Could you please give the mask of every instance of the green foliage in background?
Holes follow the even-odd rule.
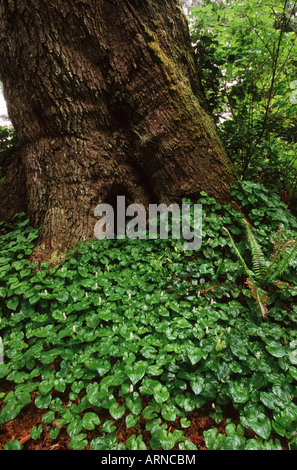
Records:
[[[70,437],[69,447],[76,450],[146,450],[144,435],[148,437],[150,450],[197,449],[187,433],[191,423],[191,413],[204,407],[209,410],[216,426],[204,431],[205,444],[209,450],[271,450],[297,447],[297,284],[296,259],[297,220],[279,195],[280,189],[292,203],[297,186],[296,147],[296,105],[291,98],[296,88],[296,9],[293,2],[276,0],[265,3],[259,0],[246,2],[201,0],[200,5],[191,9],[190,24],[193,43],[209,106],[214,115],[222,138],[243,180],[231,193],[236,206],[222,205],[202,191],[198,202],[203,208],[203,243],[198,251],[185,251],[181,240],[92,240],[82,243],[59,265],[35,264],[29,260],[39,237],[39,230],[30,227],[24,215],[18,215],[9,226],[0,221],[0,336],[4,354],[4,363],[0,365],[0,404],[0,425],[16,419],[29,403],[42,412],[42,422],[30,429],[31,440],[37,441],[47,434],[55,445],[62,432]],[[14,130],[0,127],[0,182],[5,174],[16,147]],[[239,416],[239,422],[223,421],[225,406]],[[118,437],[118,428],[134,429],[132,435],[123,443]],[[4,450],[20,450],[23,446],[14,438],[4,446]]]
[[[0,183],[5,175],[9,165],[12,160],[17,145],[16,142],[15,130],[11,127],[4,127],[0,126]]]
[[[242,2],[238,0],[227,0],[223,2],[208,0],[201,0],[200,5],[192,8],[189,20],[197,61],[202,77],[202,81],[211,111],[214,113],[222,139],[240,174],[245,179],[260,179],[271,186],[277,186],[285,192],[288,199],[295,195],[297,183],[296,173],[297,137],[296,103],[294,104],[294,82],[296,78],[297,52],[296,3],[282,0],[272,0],[268,2],[257,0]]]
[[[241,423],[236,426],[229,418],[224,436],[216,429],[205,430],[204,437],[208,449],[281,449],[281,442],[293,449],[296,444],[297,418],[297,315],[296,292],[276,291],[269,296],[269,314],[263,319],[245,282],[244,270],[223,227],[227,227],[247,264],[251,255],[242,222],[242,214],[229,205],[223,207],[203,192],[198,202],[203,205],[203,241],[201,249],[194,252],[184,251],[182,242],[174,240],[92,240],[81,244],[63,263],[55,267],[33,264],[28,260],[39,234],[22,216],[9,227],[1,224],[0,253],[0,332],[4,347],[4,364],[0,365],[0,378],[10,385],[8,391],[1,393],[0,425],[14,420],[28,403],[43,411],[42,424],[31,429],[31,438],[38,440],[48,429],[54,445],[62,430],[70,436],[70,448],[80,450],[89,446],[96,450],[145,449],[144,432],[148,435],[150,450],[197,449],[187,436],[192,411],[213,403],[211,415],[219,427],[222,418],[224,405],[232,406],[239,415]],[[269,253],[274,242],[273,236],[280,225],[288,238],[295,238],[297,231],[297,221],[276,194],[255,183],[243,182],[232,194],[254,228],[264,253]],[[135,430],[125,443],[118,441],[117,428],[119,423]],[[293,262],[283,274],[283,280],[297,286],[296,266]],[[20,444],[14,440],[5,445],[6,449],[20,449]],[[177,420],[181,429],[170,428]]]

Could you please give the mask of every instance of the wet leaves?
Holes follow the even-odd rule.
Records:
[[[244,288],[240,266],[233,256],[221,226],[242,227],[236,210],[218,205],[213,199],[203,196],[201,200],[205,209],[204,231],[211,227],[215,237],[205,239],[201,250],[194,253],[184,253],[182,244],[168,240],[118,240],[97,240],[85,243],[59,267],[45,266],[38,271],[27,259],[34,245],[34,230],[24,225],[8,233],[2,229],[0,240],[0,328],[4,349],[4,364],[0,364],[0,381],[10,385],[0,397],[0,423],[6,427],[15,422],[29,406],[43,414],[42,420],[32,425],[32,438],[38,443],[45,435],[54,443],[58,440],[73,449],[174,449],[211,448],[262,448],[278,446],[277,437],[293,443],[296,420],[296,333],[294,327],[296,316],[294,299],[289,300],[291,309],[283,309],[284,297],[276,295],[270,308],[270,318],[263,321],[259,316],[249,292]],[[223,407],[230,405],[236,412],[235,427],[227,427],[231,422],[223,412]],[[262,228],[268,236],[273,229],[262,222]],[[292,268],[290,281],[297,280],[296,274]],[[197,416],[207,409],[208,419]],[[226,242],[218,245],[213,242],[219,237]],[[12,441],[7,447],[19,445]]]

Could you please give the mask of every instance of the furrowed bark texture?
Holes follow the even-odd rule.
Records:
[[[0,77],[3,82],[9,115],[16,130],[19,146],[17,154],[0,189],[0,217],[5,220],[16,212],[25,211],[29,216],[32,224],[43,227],[42,242],[53,249],[61,250],[71,247],[76,241],[93,237],[95,224],[94,209],[101,202],[114,203],[117,195],[126,195],[127,203],[138,202],[143,204],[180,202],[183,197],[195,198],[202,189],[224,202],[229,200],[229,186],[235,182],[236,176],[219,138],[212,118],[208,112],[195,66],[186,19],[178,0],[25,0],[0,0]]]

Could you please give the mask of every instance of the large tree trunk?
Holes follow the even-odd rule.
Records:
[[[76,241],[94,236],[94,209],[101,202],[113,203],[117,195],[125,195],[128,203],[137,202],[144,204],[178,202],[184,197],[196,198],[202,189],[222,201],[228,201],[230,185],[235,182],[235,173],[220,141],[212,118],[208,112],[194,63],[187,22],[178,0],[21,0],[0,0],[0,77],[3,82],[9,115],[15,128],[19,144],[19,150],[0,190],[0,218],[6,219],[16,212],[25,211],[34,225],[43,227],[41,242],[59,251],[71,247]]]

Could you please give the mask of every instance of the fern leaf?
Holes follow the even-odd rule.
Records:
[[[246,228],[247,236],[251,251],[252,257],[253,267],[253,271],[255,274],[256,278],[261,280],[265,275],[267,269],[266,264],[266,259],[263,253],[249,224],[246,220],[247,219],[243,219],[244,224],[245,222]]]
[[[274,278],[275,278],[280,275],[288,268],[290,263],[294,260],[297,254],[297,242],[296,240],[292,240],[292,245],[289,247],[292,248],[287,250],[276,271]]]
[[[256,302],[256,304],[260,311],[263,318],[265,318],[265,317],[268,312],[267,304],[268,296],[267,292],[262,289],[256,285],[256,283],[250,278],[246,279],[246,283],[250,289],[253,296]]]
[[[293,255],[289,254],[287,250],[292,246],[292,240],[288,240],[290,241],[285,242],[279,249],[277,253],[271,261],[269,266],[263,279],[263,282],[270,283],[274,281],[277,277],[282,272],[287,268],[286,263],[288,263],[292,260],[291,256]],[[286,253],[289,258],[288,262],[284,262],[284,266],[281,266],[282,260],[284,260],[284,257]],[[279,271],[281,267],[282,271]]]

